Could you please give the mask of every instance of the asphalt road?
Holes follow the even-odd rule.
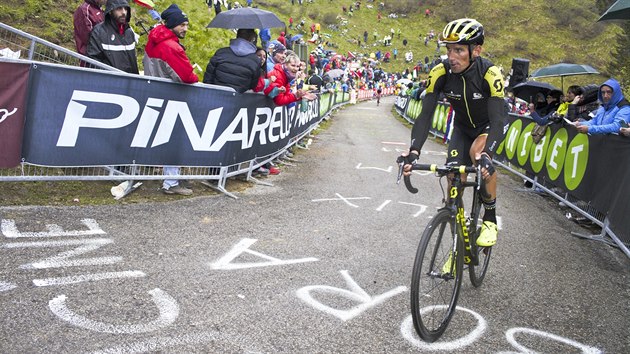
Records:
[[[315,138],[309,150],[299,151],[297,166],[284,166],[280,175],[266,178],[273,186],[259,185],[239,193],[237,201],[224,196],[198,197],[169,203],[88,207],[0,207],[3,234],[0,249],[0,353],[156,352],[167,353],[368,353],[439,352],[475,353],[516,352],[565,353],[630,353],[630,261],[619,251],[604,244],[571,237],[570,231],[588,232],[563,216],[564,212],[553,199],[522,191],[520,181],[501,170],[498,212],[501,230],[484,285],[476,289],[464,277],[458,310],[442,340],[430,345],[419,340],[410,324],[409,291],[411,270],[420,233],[442,199],[437,177],[413,176],[420,193],[414,196],[395,183],[397,149],[406,148],[410,130],[391,115],[392,98],[385,98],[379,108],[373,101],[347,107],[334,114],[330,127]],[[431,140],[422,159],[428,162],[443,162],[445,147]]]

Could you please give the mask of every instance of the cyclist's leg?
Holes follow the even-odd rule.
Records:
[[[482,198],[482,201],[484,209],[483,221],[480,234],[477,240],[477,245],[487,247],[492,246],[496,243],[498,231],[496,215],[497,178],[497,174],[496,170],[494,174],[485,180],[485,187],[490,199]],[[474,141],[470,149],[470,156],[473,160],[482,152],[485,146],[487,137],[486,128]]]
[[[472,165],[472,161],[466,152],[470,151],[473,141],[462,129],[455,125],[454,126],[448,146],[446,164],[465,165]],[[466,179],[466,174],[462,174],[461,178],[464,182]]]

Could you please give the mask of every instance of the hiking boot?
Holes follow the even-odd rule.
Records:
[[[455,276],[456,268],[456,263],[454,263],[452,258],[453,254],[452,250],[449,254],[448,258],[441,268],[442,274],[449,274],[453,276]]]
[[[496,224],[490,221],[484,221],[481,227],[481,231],[479,236],[476,241],[476,245],[483,247],[490,247],[496,244],[498,232],[498,228]]]
[[[192,190],[187,188],[180,185],[176,185],[167,189],[162,187],[162,191],[164,194],[173,195],[177,194],[180,195],[188,196],[193,194]]]

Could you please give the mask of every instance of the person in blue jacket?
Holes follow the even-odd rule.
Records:
[[[599,87],[598,98],[602,105],[596,111],[594,119],[587,121],[580,121],[576,122],[576,128],[580,133],[597,134],[619,133],[621,127],[626,125],[630,120],[630,104],[623,95],[619,82],[611,78]]]
[[[271,39],[271,32],[269,28],[264,28],[260,30],[259,35],[259,36],[261,40],[261,44],[263,48],[267,48],[268,44],[268,43]]]

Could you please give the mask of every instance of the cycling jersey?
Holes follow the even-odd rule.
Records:
[[[450,72],[450,67],[447,61],[440,63],[431,70],[427,83],[426,94],[422,101],[422,110],[420,116],[416,119],[412,131],[411,149],[419,152],[427,138],[440,93],[443,93],[455,112],[454,125],[461,130],[482,132],[486,126],[490,127],[484,151],[492,155],[504,137],[504,123],[506,114],[504,96],[503,78],[498,68],[485,58],[476,57],[468,68],[463,72],[458,74]]]

